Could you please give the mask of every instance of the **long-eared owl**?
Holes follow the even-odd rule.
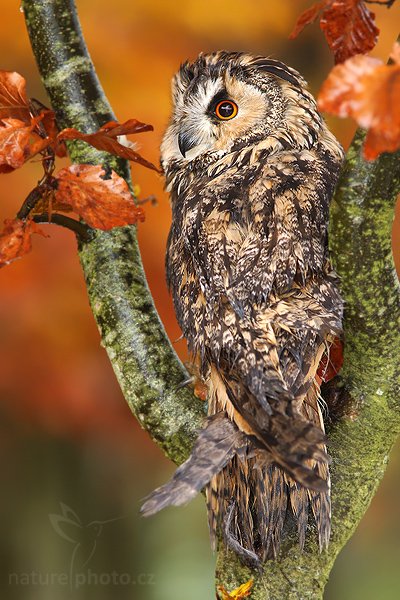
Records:
[[[188,460],[178,469],[171,482],[155,491],[144,504],[143,513],[151,514],[168,505],[184,503],[205,488],[212,544],[220,538],[248,563],[257,564],[278,553],[285,521],[291,513],[297,523],[300,547],[304,545],[309,512],[315,520],[321,549],[328,544],[330,533],[330,481],[323,418],[320,403],[318,366],[341,331],[342,305],[337,279],[329,261],[327,241],[329,206],[343,158],[342,149],[322,119],[301,75],[277,60],[240,53],[216,52],[183,64],[173,80],[173,114],[162,144],[162,165],[172,205],[172,224],[168,240],[166,268],[177,317],[195,363],[208,387],[208,416]]]

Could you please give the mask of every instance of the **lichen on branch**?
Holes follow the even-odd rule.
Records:
[[[179,384],[187,378],[187,373],[172,348],[155,308],[146,280],[137,243],[135,227],[125,227],[106,232],[97,231],[92,241],[80,245],[79,254],[85,277],[91,306],[101,333],[103,344],[107,351],[127,402],[141,424],[172,460],[182,462],[188,454],[202,418],[204,407],[187,388],[180,388]],[[24,0],[22,4],[29,35],[41,76],[56,115],[59,129],[75,128],[84,133],[93,133],[106,123],[116,120],[99,82],[84,41],[73,1],[59,0]],[[71,161],[81,164],[100,164],[108,170],[113,169],[131,185],[129,169],[127,161],[97,150],[80,141],[69,141],[68,146]]]

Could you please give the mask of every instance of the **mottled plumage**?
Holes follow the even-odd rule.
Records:
[[[318,401],[319,390],[316,373],[322,355],[341,330],[342,305],[336,276],[328,260],[327,235],[329,205],[342,161],[341,148],[321,118],[303,79],[296,71],[277,61],[238,53],[217,52],[183,65],[173,81],[173,115],[162,145],[162,163],[172,204],[172,224],[167,247],[167,276],[179,322],[191,353],[209,387],[208,410],[209,418],[188,462],[178,470],[171,483],[155,491],[143,508],[145,513],[152,513],[169,504],[182,504],[205,486],[211,535],[214,545],[217,533],[251,565],[278,553],[283,527],[289,511],[297,521],[300,546],[304,545],[309,511],[315,516],[321,549],[328,544],[330,532],[329,474],[323,420]],[[234,117],[219,118],[218,105],[228,114],[238,108]]]

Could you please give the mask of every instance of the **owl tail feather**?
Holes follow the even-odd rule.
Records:
[[[206,490],[210,533],[214,549],[216,545],[216,536],[218,531],[222,531],[225,544],[239,555],[243,563],[252,568],[260,568],[267,559],[278,557],[283,533],[289,522],[295,523],[300,549],[304,548],[309,517],[312,513],[317,526],[320,550],[328,545],[330,534],[330,503],[329,492],[318,492],[307,489],[293,480],[279,467],[273,464],[266,466],[257,466],[253,458],[243,462],[235,456],[223,471],[215,475]]]
[[[145,516],[150,516],[170,505],[178,506],[187,503],[193,498],[207,485],[214,475],[222,470],[232,458],[246,443],[246,437],[224,413],[221,412],[208,418],[196,441],[191,455],[188,460],[179,467],[170,481],[166,484],[156,489],[146,500],[141,509],[141,513]]]
[[[278,556],[284,528],[289,521],[296,523],[300,548],[304,547],[309,516],[313,515],[318,531],[320,550],[328,545],[330,534],[330,485],[328,463],[321,460],[316,451],[317,458],[305,458],[304,469],[314,476],[309,478],[314,488],[303,485],[293,478],[298,475],[298,470],[290,471],[277,463],[272,454],[261,447],[256,438],[241,431],[224,410],[207,418],[204,428],[200,432],[189,459],[178,468],[170,481],[153,492],[146,500],[141,509],[143,516],[150,516],[170,505],[181,505],[190,501],[200,490],[205,489],[211,541],[214,550],[221,535],[224,543],[238,554],[243,562],[252,568],[260,569],[265,560]],[[318,404],[318,385],[312,385],[302,406],[303,417],[323,431],[323,420]],[[321,442],[315,447],[325,456],[325,445]],[[315,485],[316,480],[323,482],[323,486]]]
[[[212,545],[215,550],[218,533],[222,531],[225,543],[240,556],[242,561],[252,568],[259,568],[268,558],[277,558],[284,530],[294,524],[297,528],[298,539],[300,548],[304,548],[309,517],[312,515],[317,527],[320,550],[328,546],[330,535],[331,512],[330,499],[330,480],[328,463],[312,458],[305,460],[304,468],[313,474],[315,480],[323,482],[324,486],[309,488],[294,479],[298,474],[297,469],[289,472],[274,460],[273,456],[260,447],[255,448],[252,440],[248,438],[248,447],[233,457],[223,470],[215,474],[206,489],[209,525]],[[314,383],[310,388],[302,407],[302,415],[309,421],[323,430],[323,419],[318,403],[318,386]],[[325,448],[322,442],[319,450],[325,454]]]

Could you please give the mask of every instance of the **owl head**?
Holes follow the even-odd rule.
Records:
[[[266,148],[310,148],[318,136],[318,131],[323,125],[314,100],[306,88],[306,83],[299,73],[278,61],[263,57],[246,54],[220,51],[212,54],[200,55],[193,63],[185,62],[172,80],[172,92],[173,106],[172,117],[161,146],[161,163],[165,171],[172,165],[181,166],[202,156],[215,160],[224,155],[262,142]]]

